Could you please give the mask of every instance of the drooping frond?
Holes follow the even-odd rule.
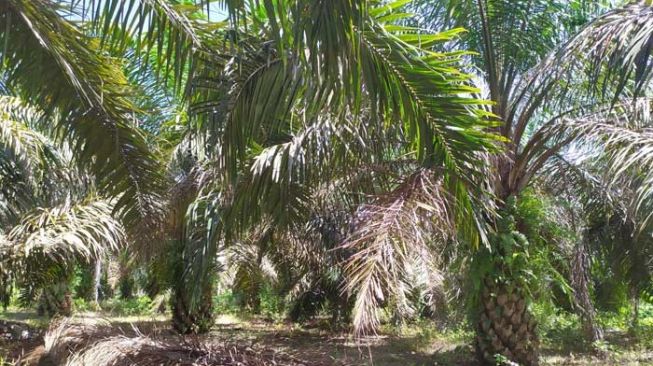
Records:
[[[65,151],[55,144],[49,136],[40,132],[37,128],[44,128],[47,120],[42,112],[26,104],[18,98],[6,96],[0,96],[0,148],[2,152],[0,159],[0,200],[2,207],[0,214],[3,218],[14,217],[21,211],[38,202],[49,202],[54,198],[65,194],[65,187],[69,185],[74,169],[71,165]]]
[[[315,124],[309,125],[283,140],[260,150],[251,160],[251,166],[235,189],[233,201],[229,209],[229,220],[233,223],[232,228],[243,231],[250,225],[264,219],[268,219],[278,226],[286,226],[293,223],[302,222],[310,215],[311,205],[315,203],[311,196],[311,189],[319,190],[323,182],[344,177],[356,169],[357,163],[361,158],[356,152],[362,152],[360,136],[354,132],[355,126],[345,120],[340,120],[324,115]]]
[[[104,257],[109,252],[117,250],[125,242],[125,234],[121,225],[112,216],[112,205],[105,201],[92,201],[73,205],[68,204],[51,208],[38,208],[23,217],[19,224],[13,227],[6,238],[11,245],[11,251],[13,255],[19,258],[29,259],[33,256],[43,255],[56,262],[68,262],[74,259],[80,259],[88,261]]]
[[[72,266],[80,262],[89,262],[105,258],[108,253],[114,252],[125,243],[125,234],[121,224],[112,217],[112,204],[98,199],[74,204],[66,203],[59,206],[45,208],[39,207],[26,214],[6,235],[0,235],[0,265],[3,283],[13,283],[31,293],[37,289],[51,286],[72,270]]]
[[[201,39],[222,26],[219,22],[210,24],[200,18],[207,16],[200,2],[195,5],[188,3],[179,4],[178,2],[166,0],[111,0],[107,1],[88,2],[81,10],[84,19],[88,18],[96,34],[100,37],[102,43],[115,52],[124,53],[128,48],[141,62],[141,74],[149,70],[166,82],[171,81],[174,88],[180,90],[185,84],[187,75],[195,53],[205,50]]]
[[[653,63],[650,56],[653,51],[653,9],[649,0],[631,2],[625,6],[612,10],[592,21],[572,38],[558,53],[553,62],[562,64],[564,68],[576,67],[589,75],[589,82],[605,95],[608,91],[614,94],[613,98],[619,96],[632,79],[635,83],[634,88],[636,95],[645,87],[650,78],[653,67]]]
[[[405,129],[419,161],[427,166],[442,165],[459,178],[466,180],[480,157],[475,153],[495,149],[493,137],[484,129],[492,125],[478,107],[482,102],[470,97],[477,89],[469,85],[470,76],[462,73],[454,67],[460,63],[463,54],[429,52],[425,47],[453,39],[461,30],[432,34],[418,34],[419,30],[392,26],[393,32],[382,26],[371,26],[363,34],[362,69],[363,79],[369,91],[372,117],[379,115],[389,117],[397,114],[405,124]]]
[[[52,141],[48,137],[34,129],[28,124],[38,124],[42,116],[39,112],[26,106],[18,99],[4,96],[0,96],[0,107],[4,113],[0,114],[0,144],[4,151],[5,157],[14,160],[21,169],[22,173],[27,177],[35,178],[48,164],[52,164],[54,168],[61,163],[62,158],[56,150]]]
[[[459,34],[460,30],[434,34],[425,33],[422,29],[392,24],[393,7],[380,6],[369,9],[369,13],[356,28],[357,36],[347,41],[356,43],[354,50],[332,50],[335,58],[354,64],[349,57],[355,57],[360,68],[350,72],[357,74],[355,86],[347,86],[351,77],[339,68],[329,69],[315,68],[311,62],[302,62],[303,52],[298,53],[290,47],[281,51],[262,44],[260,49],[247,42],[242,52],[222,62],[226,71],[203,81],[202,88],[227,88],[228,101],[198,102],[199,112],[225,121],[212,131],[222,133],[220,156],[232,176],[245,167],[252,153],[256,155],[256,180],[266,174],[279,182],[280,171],[332,157],[342,161],[343,154],[322,154],[308,145],[300,148],[305,152],[290,147],[302,142],[302,129],[313,134],[324,127],[324,118],[332,118],[332,137],[322,139],[321,144],[331,141],[329,148],[348,153],[346,144],[362,153],[349,155],[354,161],[373,153],[372,165],[405,154],[416,157],[420,164],[427,167],[445,167],[448,187],[461,201],[461,216],[471,213],[468,193],[473,181],[481,175],[476,168],[483,166],[482,152],[497,150],[496,138],[485,130],[494,125],[480,106],[484,103],[470,97],[477,89],[470,86],[470,76],[458,71],[465,53],[438,53],[429,51],[429,47],[450,40]],[[302,172],[282,182],[288,187],[307,182],[304,173],[311,171],[310,177],[333,175],[329,170],[305,169],[299,167],[296,172]],[[290,150],[314,160],[288,159]],[[282,197],[274,202],[296,204],[295,197]],[[277,166],[260,169],[264,160],[270,162],[273,156]],[[351,90],[362,90],[364,95],[351,98]],[[303,200],[307,193],[296,190],[297,198]],[[259,195],[247,195],[248,199],[264,199]],[[331,54],[317,54],[313,57],[331,57]],[[475,229],[466,231],[472,236]]]
[[[554,175],[551,179],[563,179],[570,176],[574,179],[566,183],[578,183],[585,186],[589,192],[596,190],[615,189],[613,200],[621,195],[620,190],[626,186],[636,187],[636,202],[632,203],[633,207],[640,206],[651,199],[653,190],[653,177],[650,173],[653,162],[653,134],[651,130],[651,98],[640,97],[634,100],[616,104],[598,105],[589,110],[579,109],[576,115],[569,114],[540,127],[529,144],[525,146],[523,154],[530,154],[534,161],[527,174],[533,174],[548,163]],[[597,181],[586,180],[585,173],[575,172],[576,164],[562,160],[558,155],[568,144],[572,149],[593,156],[591,159],[607,165],[598,180],[606,187],[596,187]],[[600,195],[594,193],[593,198],[598,200]],[[559,166],[560,163],[566,163],[566,167]],[[576,184],[571,186],[579,188]],[[609,196],[604,198],[610,200]]]
[[[592,169],[597,163],[588,159],[583,160],[577,155],[569,157],[565,154],[559,153],[550,158],[539,173],[538,176],[541,180],[546,190],[555,196],[572,198],[577,200],[583,204],[587,212],[591,206],[598,208],[609,206],[614,198],[608,187],[609,183]]]
[[[48,115],[58,115],[57,136],[66,140],[80,162],[91,170],[97,180],[98,186],[105,194],[117,198],[115,209],[131,234],[151,237],[158,233],[159,207],[162,179],[159,166],[150,152],[142,135],[135,126],[133,118],[135,108],[126,96],[129,89],[122,72],[115,62],[101,54],[96,41],[85,36],[71,23],[63,19],[56,11],[52,2],[45,0],[30,1],[13,0],[2,3],[3,11],[0,20],[2,40],[5,45],[2,56],[7,66],[6,73],[7,86],[19,92],[22,98],[32,104],[41,106]]]
[[[353,313],[353,323],[356,333],[361,334],[376,330],[379,324],[378,311],[389,296],[405,297],[405,292],[412,287],[409,274],[418,259],[426,263],[432,280],[436,283],[442,280],[434,265],[437,261],[437,252],[433,249],[453,237],[455,230],[452,215],[451,198],[433,171],[426,170],[415,173],[393,191],[370,204],[362,206],[357,212],[352,223],[353,229],[342,245],[342,250],[354,252],[345,264],[346,279],[346,290],[356,298]]]
[[[193,309],[199,305],[203,289],[207,287],[207,283],[214,280],[210,273],[214,273],[217,265],[217,255],[220,249],[222,227],[222,212],[224,201],[220,194],[210,192],[199,196],[188,208],[184,220],[181,244],[183,248],[183,258],[185,266],[182,276],[182,280],[187,289],[185,293],[189,294],[190,302],[189,306]]]
[[[626,181],[633,182],[636,189],[636,209],[644,215],[643,225],[650,220],[653,214],[647,213],[649,204],[653,198],[653,129],[649,127],[636,128],[625,126],[616,126],[608,124],[602,124],[595,127],[593,132],[605,145],[607,159],[613,167],[609,170],[613,175],[613,183]]]

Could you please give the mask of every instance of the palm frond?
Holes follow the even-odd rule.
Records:
[[[556,55],[554,62],[563,64],[565,68],[575,67],[587,73],[590,85],[595,85],[598,91],[605,95],[607,92],[614,93],[613,98],[617,98],[628,85],[630,80],[634,80],[634,94],[639,94],[650,79],[653,63],[650,56],[653,49],[653,9],[649,1],[634,1],[622,7],[612,10],[590,22],[587,26],[575,35]]]
[[[409,282],[411,267],[418,263],[417,259],[429,264],[427,267],[435,283],[441,282],[442,278],[432,264],[436,262],[437,255],[432,248],[455,236],[451,205],[451,198],[440,181],[434,180],[432,171],[419,171],[409,178],[394,191],[380,198],[376,202],[360,207],[354,218],[353,231],[344,241],[341,249],[354,252],[345,264],[346,279],[346,290],[356,297],[353,313],[353,323],[355,331],[360,335],[377,329],[379,324],[378,311],[387,300],[389,295],[405,297],[405,291],[413,286]]]
[[[486,131],[493,124],[480,106],[484,103],[469,96],[478,90],[470,86],[470,77],[457,70],[465,53],[432,53],[427,47],[450,40],[461,30],[435,34],[422,33],[421,29],[381,23],[391,21],[394,7],[379,6],[370,10],[371,16],[355,28],[359,35],[347,41],[360,44],[351,46],[359,51],[336,56],[346,60],[352,57],[360,57],[359,83],[364,86],[365,97],[350,99],[347,85],[334,84],[334,80],[350,81],[346,73],[336,68],[333,75],[324,75],[309,62],[302,62],[303,52],[298,53],[289,47],[283,51],[262,46],[246,57],[236,56],[223,62],[225,72],[211,80],[215,85],[230,86],[228,103],[199,104],[211,115],[222,114],[226,121],[217,128],[222,134],[221,157],[232,177],[245,166],[251,153],[257,153],[263,148],[264,153],[283,157],[289,162],[288,155],[277,154],[270,145],[278,145],[277,140],[287,141],[288,136],[300,136],[302,128],[309,132],[315,126],[321,126],[325,116],[334,116],[335,131],[347,131],[347,126],[340,126],[340,120],[352,124],[355,136],[364,122],[369,130],[386,130],[390,140],[380,139],[373,144],[367,144],[365,140],[346,140],[350,147],[359,142],[376,154],[414,154],[422,166],[444,166],[449,174],[448,185],[461,201],[460,215],[468,215],[472,211],[468,193],[474,179],[482,175],[474,169],[485,165],[481,153],[497,150],[496,137]],[[258,174],[264,172],[277,179],[280,174],[258,168]],[[297,184],[305,177],[299,176],[284,183]],[[281,202],[298,203],[294,199],[277,200]],[[311,152],[312,156],[323,159],[319,152]],[[472,236],[478,227],[465,231]],[[259,168],[262,160],[273,156],[257,158]],[[359,84],[350,88],[361,89]]]
[[[472,50],[479,53],[471,56],[471,60],[476,69],[472,72],[480,72],[490,97],[495,103],[492,107],[493,112],[504,119],[504,131],[509,130],[512,119],[508,117],[510,105],[515,93],[514,86],[520,82],[526,72],[540,62],[565,37],[567,28],[565,20],[568,15],[573,13],[574,5],[569,1],[527,0],[488,0],[484,1],[466,0],[454,0],[436,1],[416,0],[408,4],[407,8],[417,14],[420,26],[438,31],[464,27],[468,32],[447,47]]]
[[[21,169],[21,174],[27,177],[35,178],[50,165],[55,169],[61,167],[63,159],[55,148],[53,141],[45,135],[30,127],[30,123],[38,123],[43,117],[38,111],[25,105],[19,99],[0,95],[0,107],[4,112],[0,117],[0,144],[5,152],[5,157],[14,160]]]
[[[150,152],[142,135],[134,125],[133,116],[135,108],[125,95],[130,90],[118,64],[100,54],[96,41],[86,37],[72,24],[61,17],[50,2],[45,0],[32,1],[12,0],[4,5],[5,10],[0,18],[3,42],[8,46],[1,53],[7,65],[6,74],[7,86],[20,92],[23,99],[33,104],[43,107],[47,115],[59,115],[58,136],[68,142],[79,161],[93,172],[97,179],[98,187],[107,195],[118,198],[115,208],[117,214],[121,217],[130,233],[150,237],[158,232],[160,194],[163,182],[158,164]]]
[[[71,192],[68,188],[72,179],[76,174],[65,148],[56,145],[50,136],[39,131],[47,123],[44,114],[33,107],[26,104],[18,98],[6,96],[0,96],[0,148],[3,152],[0,162],[0,179],[2,183],[0,191],[0,200],[3,206],[1,215],[6,221],[10,217],[15,217],[33,204],[54,202],[56,198]]]
[[[184,268],[181,280],[186,288],[186,292],[189,297],[189,307],[194,310],[201,298],[203,289],[213,280],[212,274],[217,267],[217,255],[220,249],[222,241],[221,233],[223,229],[222,222],[222,211],[224,204],[223,198],[214,191],[200,196],[189,206],[185,215],[182,240]]]
[[[74,205],[66,205],[50,208],[38,208],[24,217],[19,224],[13,227],[7,235],[7,239],[12,245],[12,251],[14,255],[27,259],[33,256],[43,255],[55,261],[68,262],[75,259],[89,261],[103,258],[108,252],[115,251],[125,243],[125,234],[123,228],[112,216],[112,206],[108,202],[98,200]]]
[[[606,142],[606,154],[612,165],[610,172],[614,173],[613,183],[624,178],[628,181],[633,182],[636,187],[636,209],[646,215],[646,208],[653,197],[653,177],[651,173],[653,166],[653,131],[650,127],[644,128],[630,128],[622,126],[607,125],[603,124],[596,127],[593,133]],[[647,223],[653,215],[649,212],[642,222]]]
[[[634,100],[621,103],[596,106],[592,112],[584,110],[577,115],[564,116],[554,123],[542,126],[539,132],[543,137],[525,148],[525,153],[534,154],[534,164],[539,164],[530,167],[528,174],[532,174],[561,151],[562,147],[572,142],[572,148],[600,157],[600,162],[609,162],[601,180],[609,186],[620,188],[628,186],[636,187],[634,207],[644,207],[647,201],[650,201],[653,190],[653,177],[649,172],[653,162],[653,133],[651,129],[651,98],[639,97]],[[544,147],[539,153],[533,153],[537,146]],[[567,166],[568,173],[573,173],[573,169]],[[561,178],[565,176],[559,172],[555,175]],[[580,180],[586,183],[591,182]]]
[[[202,1],[195,4],[163,0],[111,0],[105,1],[90,2],[81,11],[86,14],[95,34],[99,35],[102,45],[120,54],[124,54],[127,49],[134,53],[135,58],[141,60],[142,72],[151,71],[165,82],[171,81],[174,89],[181,90],[185,83],[195,53],[204,51],[203,37],[207,36],[209,31],[214,31],[221,27],[220,23],[209,24],[206,20],[202,21],[203,12]]]

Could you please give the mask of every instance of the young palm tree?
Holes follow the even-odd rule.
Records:
[[[167,269],[174,277],[171,283],[173,291],[171,301],[173,316],[173,326],[181,333],[205,333],[213,326],[213,294],[217,264],[217,256],[222,242],[218,235],[222,219],[222,207],[224,202],[212,179],[213,175],[203,170],[201,166],[192,163],[190,170],[177,172],[176,179],[177,183],[171,190],[172,199],[170,203],[169,232],[168,237],[174,258],[168,258],[170,265]]]

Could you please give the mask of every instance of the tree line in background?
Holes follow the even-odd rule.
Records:
[[[121,282],[119,291],[128,298],[134,290],[133,274],[139,272],[139,287],[152,298],[168,293],[174,328],[181,333],[207,332],[213,323],[215,284],[228,284],[246,308],[257,310],[266,291],[288,300],[291,319],[302,321],[328,309],[335,324],[348,324],[357,335],[373,334],[388,314],[394,319],[438,316],[454,301],[466,301],[479,359],[492,365],[500,357],[526,365],[537,364],[539,342],[531,304],[546,298],[580,315],[589,341],[602,339],[594,306],[630,302],[636,320],[639,300],[653,295],[653,257],[651,215],[653,148],[650,89],[653,12],[650,2],[516,0],[266,0],[262,1],[84,0],[0,0],[0,146],[0,299],[6,305],[17,288],[24,304],[38,303],[43,312],[70,314],[75,271],[84,270],[85,297],[98,301],[109,257]]]

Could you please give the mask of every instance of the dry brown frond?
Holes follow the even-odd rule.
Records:
[[[50,326],[44,336],[45,351],[56,364],[63,365],[68,357],[102,338],[110,335],[112,330],[108,327],[109,323],[99,320],[92,321],[87,319],[81,322],[73,318],[58,318],[52,320]]]
[[[217,365],[224,366],[299,366],[320,365],[316,363],[310,363],[268,350],[257,350],[243,346],[223,344],[214,344],[194,338],[184,338],[175,336],[171,338],[157,338],[144,335],[136,328],[131,336],[105,322],[86,319],[81,323],[74,319],[68,318],[54,321],[44,338],[46,352],[56,364],[70,366],[116,366],[149,365],[166,366],[170,365],[189,366]]]
[[[392,296],[399,305],[399,311],[405,313],[412,312],[407,301],[402,301],[408,291],[418,285],[415,280],[421,278],[429,286],[435,287],[442,283],[442,277],[437,268],[438,256],[434,246],[445,242],[455,232],[450,208],[451,200],[442,183],[433,171],[421,170],[412,175],[392,192],[378,198],[374,203],[362,206],[355,216],[351,234],[345,240],[340,248],[354,253],[347,261],[345,268],[347,275],[346,291],[356,296],[353,312],[353,323],[356,334],[361,336],[376,329],[379,324],[378,310]]]

